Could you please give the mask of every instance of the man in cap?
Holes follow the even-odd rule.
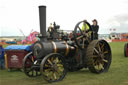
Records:
[[[98,33],[99,27],[98,23],[96,19],[95,19],[92,21],[93,23],[94,24],[90,27],[92,27],[93,35],[94,35],[94,39],[98,39]]]

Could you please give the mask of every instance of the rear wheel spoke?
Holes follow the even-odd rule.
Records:
[[[102,64],[100,63],[99,65],[102,70],[104,70],[104,68]]]
[[[105,54],[106,54],[109,52],[107,51],[102,52]]]
[[[101,51],[104,52],[104,44],[102,44],[101,47]]]
[[[96,64],[95,68],[96,66],[96,70],[99,70],[100,68],[99,64]]]
[[[103,62],[108,63],[108,60],[102,59]]]
[[[98,55],[99,53],[99,52],[95,47],[94,50]]]
[[[99,52],[101,52],[101,50],[100,43],[98,43]]]

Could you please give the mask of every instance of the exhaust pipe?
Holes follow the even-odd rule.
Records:
[[[43,41],[47,41],[46,28],[46,6],[39,6],[39,12],[40,26],[40,32],[41,36],[40,34],[40,40]]]

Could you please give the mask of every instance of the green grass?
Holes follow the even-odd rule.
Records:
[[[47,83],[47,82],[43,80],[42,76],[34,78],[30,78],[26,76],[23,72],[16,71],[10,72],[4,70],[0,70],[0,85],[128,85],[128,58],[125,58],[123,53],[124,49],[124,43],[126,42],[113,42],[115,43],[110,43],[112,51],[112,63],[110,68],[108,72],[101,74],[95,74],[91,73],[88,69],[83,69],[79,71],[73,72],[68,72],[68,73],[64,79],[65,80],[58,82],[54,83],[50,84],[52,83]]]

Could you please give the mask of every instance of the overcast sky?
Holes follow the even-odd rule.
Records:
[[[0,36],[15,36],[13,35],[19,36],[23,34],[18,30],[21,29],[26,36],[29,34],[32,29],[35,31],[39,31],[39,15],[38,6],[41,5],[46,5],[47,7],[47,27],[48,27],[50,23],[56,21],[57,24],[59,24],[61,29],[66,30],[73,30],[75,26],[77,23],[78,22],[84,19],[85,19],[92,24],[92,20],[95,19],[97,19],[100,27],[99,34],[103,34],[110,33],[110,30],[108,29],[112,29],[116,28],[116,32],[128,32],[128,0],[0,0]]]

